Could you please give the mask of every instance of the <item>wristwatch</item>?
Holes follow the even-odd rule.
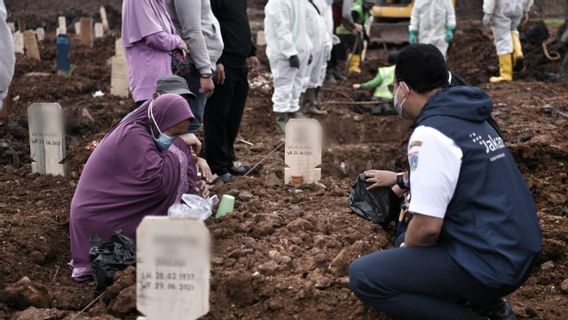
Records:
[[[396,176],[396,184],[402,189],[408,189],[408,186],[407,181],[404,180],[404,174],[400,174]]]

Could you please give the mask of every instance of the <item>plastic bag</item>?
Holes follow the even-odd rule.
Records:
[[[384,227],[388,225],[391,221],[397,217],[400,211],[401,201],[389,187],[376,188],[372,190],[368,191],[367,188],[368,185],[365,180],[364,174],[359,175],[354,184],[349,199],[349,206],[355,213],[364,218],[380,225]]]
[[[212,215],[213,207],[219,202],[217,196],[210,197],[206,199],[201,197],[197,195],[189,194],[183,194],[182,197],[183,204],[179,203],[172,205],[168,210],[168,216],[173,217],[185,217],[197,219],[204,221]]]
[[[102,291],[113,282],[116,272],[123,270],[136,263],[136,248],[134,240],[124,235],[121,230],[117,230],[108,241],[102,241],[98,236],[94,235],[91,239],[91,247],[89,251],[90,262],[97,291]]]

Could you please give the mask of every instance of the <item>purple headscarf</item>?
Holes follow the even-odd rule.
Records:
[[[190,151],[181,138],[175,138],[173,144],[166,150],[160,152],[151,135],[151,129],[158,134],[154,124],[147,116],[150,102],[147,102],[109,132],[90,156],[83,170],[71,204],[70,221],[70,232],[72,256],[73,278],[78,279],[89,275],[90,265],[88,252],[90,247],[90,238],[94,233],[103,239],[108,239],[116,230],[121,229],[126,235],[134,239],[137,226],[146,215],[166,215],[169,207],[179,200],[180,194],[195,190],[197,178],[196,167]],[[154,100],[152,112],[156,122],[162,132],[184,121],[192,119],[193,115],[186,100],[178,95],[165,93]]]
[[[164,4],[164,0],[124,0],[122,8],[122,44],[124,48],[131,47],[135,43],[150,35],[163,31],[168,33],[175,34],[175,30]]]

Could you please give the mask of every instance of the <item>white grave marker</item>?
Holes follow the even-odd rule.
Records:
[[[256,35],[256,45],[259,46],[266,46],[266,39],[265,32],[263,31],[258,31]]]
[[[61,106],[56,103],[34,103],[28,109],[30,148],[32,163],[32,173],[59,175],[66,176],[66,166],[63,162],[65,158],[66,150],[63,112]]]
[[[24,35],[19,31],[17,31],[13,34],[14,48],[15,53],[25,54],[24,53]]]
[[[8,22],[8,25],[11,32],[14,33],[16,30],[15,23],[13,22]]]
[[[95,23],[94,28],[95,38],[102,38],[104,35],[104,31],[103,24],[101,23]]]
[[[45,40],[45,29],[43,28],[37,28],[35,31],[35,33],[37,37],[38,41],[40,41],[40,42]]]
[[[115,56],[111,58],[111,64],[112,68],[111,75],[111,95],[127,98],[129,94],[129,90],[128,67],[127,62],[124,56]]]
[[[202,221],[193,219],[181,219],[153,216],[147,216],[142,221],[137,230],[137,309],[149,320],[191,320],[196,319],[208,313],[209,309],[210,248],[210,237],[208,229]]]
[[[81,33],[81,26],[80,22],[78,22],[74,24],[74,26],[75,32],[77,37],[80,37]]]
[[[118,38],[115,42],[115,55],[118,57],[124,57],[125,55],[124,49],[122,46],[121,38]]]
[[[321,168],[316,168],[321,164],[322,130],[321,126],[317,120],[313,119],[292,119],[287,122],[286,129],[285,162],[287,166],[284,171],[285,175],[285,184],[289,184],[293,177],[302,177],[295,180],[302,180],[298,183],[313,183],[321,180]]]
[[[40,54],[38,44],[38,42],[34,31],[28,30],[23,33],[24,41],[24,45],[26,53],[27,56],[39,61],[40,59],[41,61]]]
[[[63,31],[61,34],[66,34],[67,27],[66,22],[66,17],[64,16],[59,16],[58,19],[58,31],[60,28],[62,32]],[[61,33],[57,33],[59,34]]]
[[[109,31],[109,25],[106,10],[104,6],[101,6],[100,11],[100,13],[102,24],[105,30]]]

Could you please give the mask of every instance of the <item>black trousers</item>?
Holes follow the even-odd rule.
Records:
[[[390,315],[397,319],[468,320],[483,320],[484,318],[468,309],[464,303],[469,302],[473,307],[489,306],[498,302],[500,298],[512,292],[516,287],[499,290],[483,285],[471,276],[468,272],[455,262],[445,248],[438,246],[422,247],[396,248],[370,254],[359,258],[352,263],[349,270],[350,286],[354,294],[364,303]]]
[[[225,80],[223,85],[217,84],[214,93],[207,101],[203,117],[204,129],[204,143],[205,157],[212,171],[219,175],[227,173],[232,164],[235,159],[234,143],[238,133],[247,97],[249,89],[247,76],[248,72],[248,68],[235,68],[225,66]]]

